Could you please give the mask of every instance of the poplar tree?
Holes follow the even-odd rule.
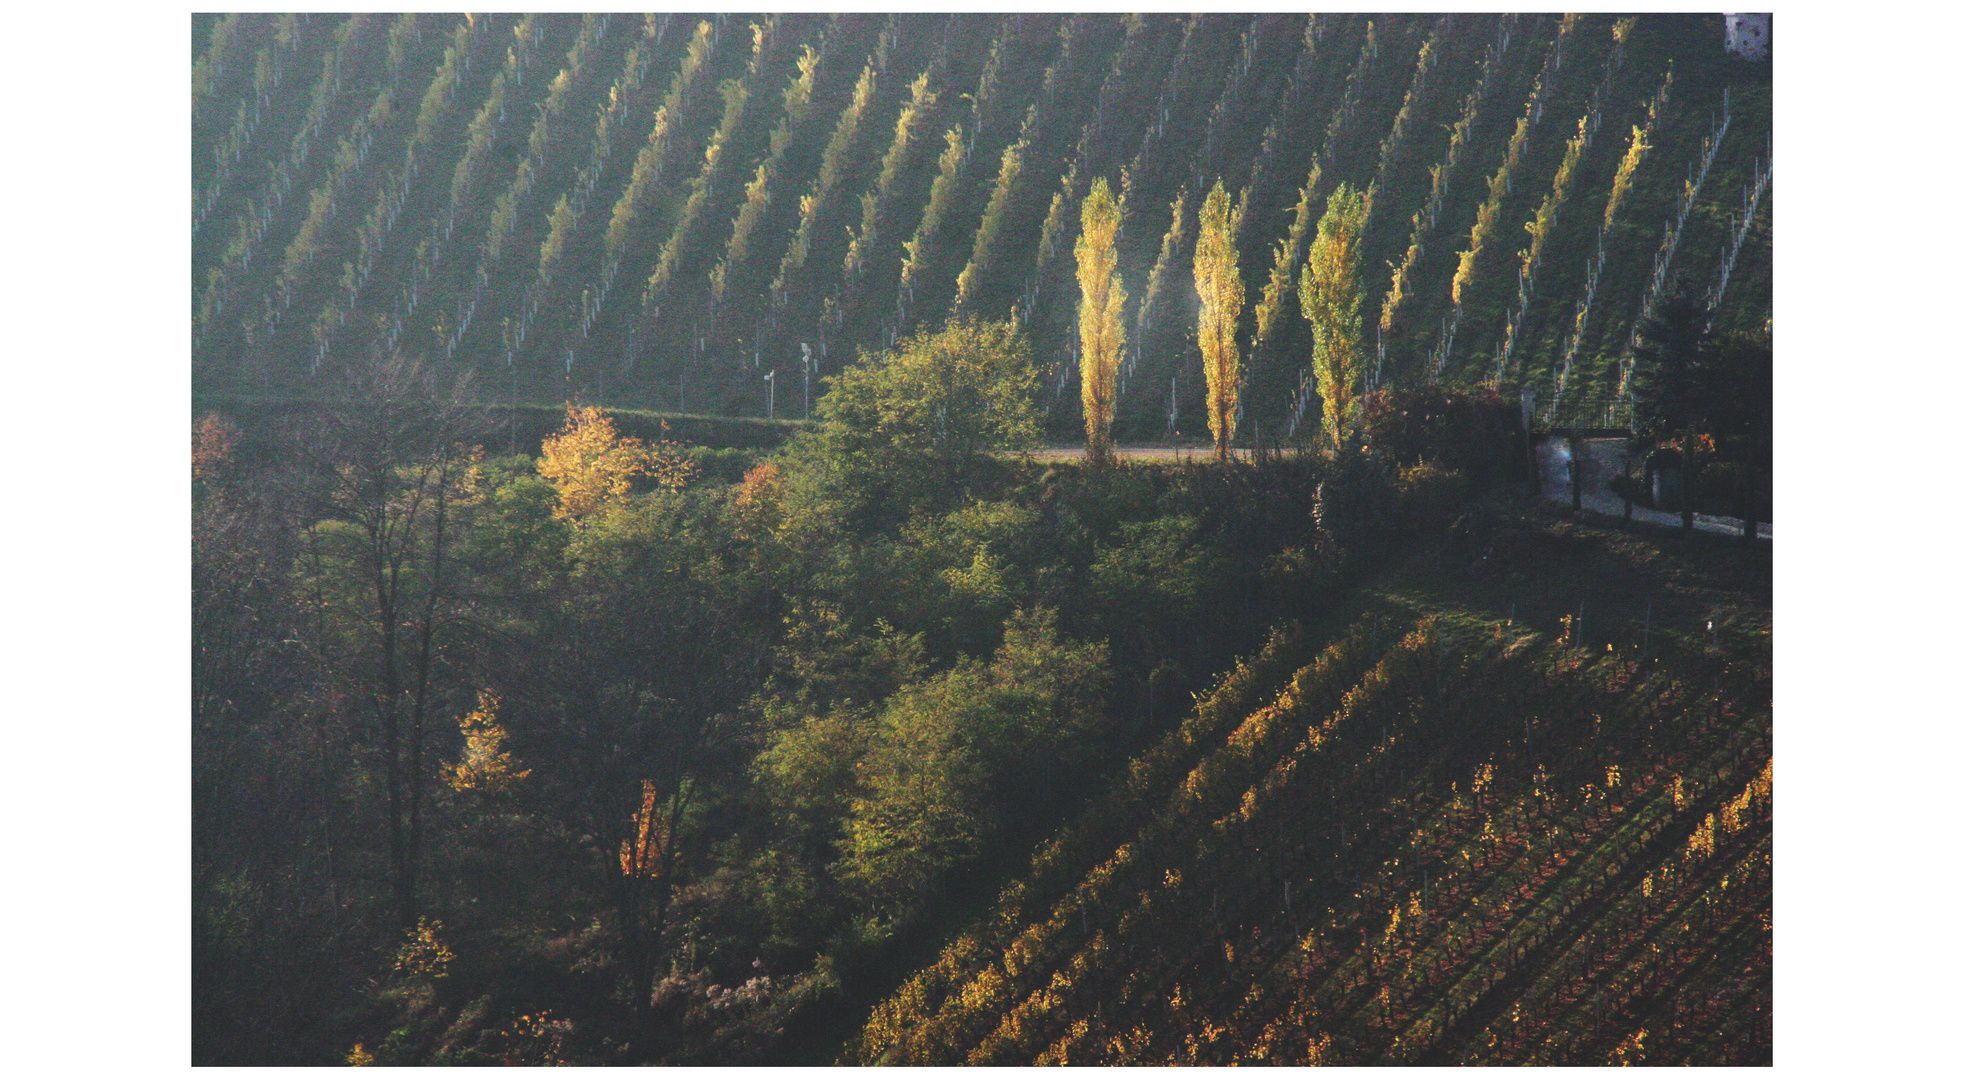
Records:
[[[1077,275],[1081,293],[1078,320],[1080,345],[1081,391],[1089,461],[1105,465],[1111,458],[1110,430],[1116,405],[1116,376],[1125,341],[1123,311],[1126,299],[1122,278],[1116,271],[1116,240],[1124,207],[1114,200],[1106,179],[1096,180],[1081,207],[1081,234],[1076,244]]]
[[[1201,305],[1197,323],[1197,333],[1207,385],[1208,422],[1219,460],[1227,460],[1234,436],[1239,394],[1240,362],[1237,338],[1238,320],[1245,296],[1234,239],[1237,221],[1224,185],[1217,180],[1201,209],[1194,261],[1195,282]]]
[[[1362,361],[1362,284],[1360,270],[1360,246],[1370,198],[1343,183],[1330,196],[1300,280],[1299,297],[1305,317],[1311,322],[1314,336],[1314,373],[1323,406],[1323,432],[1332,446],[1337,446],[1358,414]]]

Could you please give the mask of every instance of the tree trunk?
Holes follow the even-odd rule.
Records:
[[[1582,506],[1582,472],[1584,465],[1583,450],[1583,440],[1571,436],[1567,441],[1569,452],[1569,483],[1571,499],[1571,510],[1573,514],[1580,513]]]

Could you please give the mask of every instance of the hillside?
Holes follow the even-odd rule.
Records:
[[[1771,1059],[1771,744],[1766,558],[1701,545],[1516,522],[1506,544],[1535,559],[1468,580],[1464,553],[1427,551],[1368,585],[1324,645],[1315,631],[1287,628],[1227,676],[1112,789],[1042,847],[989,910],[875,1010],[843,1060],[871,1064],[1767,1064]]]
[[[332,398],[346,373],[379,355],[408,354],[472,376],[485,402],[585,401],[678,413],[764,416],[774,381],[778,417],[802,414],[802,344],[820,376],[954,313],[1019,319],[1047,372],[1046,421],[1054,435],[1077,430],[1072,259],[1080,199],[1103,177],[1126,198],[1118,251],[1131,333],[1117,420],[1122,439],[1198,428],[1204,390],[1193,340],[1195,211],[1218,180],[1242,208],[1236,243],[1249,300],[1238,330],[1248,359],[1245,432],[1288,433],[1316,408],[1293,283],[1324,200],[1340,183],[1376,188],[1364,243],[1366,333],[1378,382],[1487,381],[1576,396],[1615,393],[1637,315],[1675,281],[1698,296],[1721,291],[1716,329],[1761,327],[1770,313],[1770,69],[1724,55],[1719,16],[1111,15],[250,15],[193,19],[193,386],[200,397]]]
[[[1692,534],[1698,510],[1772,516],[1770,69],[1725,55],[1719,15],[198,15],[192,19],[191,1054],[196,1064],[490,1065],[1764,1063],[1771,1054],[1771,580],[1767,545]],[[1603,431],[1533,443],[1587,409],[1630,437],[1618,489],[1680,513],[1684,533],[1558,516],[1538,496],[1537,453],[1568,459]]]

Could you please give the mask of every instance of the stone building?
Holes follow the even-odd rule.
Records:
[[[1750,60],[1767,60],[1771,51],[1771,13],[1725,14],[1726,34],[1726,50],[1733,55]]]

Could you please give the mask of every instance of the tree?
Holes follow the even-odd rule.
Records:
[[[447,683],[459,682],[449,651],[461,611],[457,547],[463,531],[459,517],[477,505],[481,451],[468,441],[476,426],[473,414],[454,404],[462,386],[443,396],[416,363],[398,359],[351,373],[347,405],[327,411],[303,440],[302,452],[328,480],[317,523],[307,531],[302,589],[319,617],[309,643],[330,682],[368,715],[369,734],[382,760],[391,886],[403,926],[415,926],[418,916],[417,884],[424,839],[424,797],[438,763],[429,746],[433,718],[443,709]]]
[[[788,525],[798,530],[827,523],[871,531],[897,525],[917,509],[941,510],[959,505],[996,450],[1034,447],[1039,435],[1039,415],[1034,402],[1036,378],[1027,342],[1012,323],[957,319],[934,331],[924,330],[828,379],[828,391],[816,406],[820,427],[795,439],[783,457]]]
[[[1081,294],[1078,323],[1081,360],[1081,391],[1089,459],[1095,464],[1107,463],[1111,457],[1110,431],[1117,398],[1116,376],[1125,341],[1123,314],[1126,297],[1121,276],[1116,273],[1116,239],[1124,211],[1123,204],[1114,200],[1105,178],[1097,179],[1082,206],[1082,231],[1075,248]]]
[[[724,561],[731,537],[713,502],[690,488],[628,496],[589,517],[566,545],[564,571],[535,593],[516,597],[497,665],[531,715],[518,731],[533,777],[527,784],[573,835],[592,836],[589,867],[597,892],[608,900],[637,1015],[647,1006],[689,833],[684,824],[741,705],[766,655],[755,580],[730,570]]]
[[[1695,495],[1702,493],[1733,504],[1747,521],[1744,535],[1751,540],[1770,480],[1772,465],[1772,344],[1761,334],[1714,339],[1709,332],[1710,313],[1700,301],[1681,293],[1670,296],[1639,326],[1633,408],[1634,450],[1673,452],[1678,457],[1685,496],[1681,508],[1681,529],[1691,530]]]
[[[1651,451],[1666,450],[1677,454],[1681,476],[1681,529],[1689,533],[1693,525],[1693,494],[1695,477],[1709,443],[1706,435],[1713,406],[1708,377],[1713,345],[1706,328],[1710,317],[1703,304],[1682,292],[1674,292],[1638,328],[1638,340],[1633,352],[1638,377],[1634,384],[1633,417],[1634,448]]]
[[[1195,281],[1201,304],[1197,332],[1208,390],[1208,424],[1215,441],[1217,459],[1227,460],[1233,442],[1239,401],[1240,365],[1237,334],[1239,317],[1245,295],[1234,238],[1239,223],[1223,184],[1217,180],[1201,209],[1194,261]]]
[[[695,472],[695,466],[672,444],[645,445],[640,439],[619,436],[611,417],[601,408],[568,404],[564,428],[542,441],[542,452],[537,467],[540,474],[555,485],[560,499],[555,515],[577,524],[591,514],[617,502],[629,493],[636,476],[652,475],[663,488],[684,487]]]
[[[965,657],[952,669],[909,685],[889,699],[875,720],[870,747],[856,769],[863,794],[854,800],[846,837],[847,871],[877,899],[909,899],[939,884],[945,873],[975,855],[984,839],[1018,808],[1050,794],[1061,769],[1099,730],[1110,659],[1106,645],[1073,641],[1057,634],[1055,611],[1039,608],[1016,611],[1004,625],[1004,641],[989,663]]]
[[[1360,271],[1362,237],[1370,203],[1369,194],[1356,192],[1347,184],[1340,184],[1329,198],[1300,280],[1299,297],[1305,317],[1311,322],[1314,336],[1314,368],[1318,392],[1322,400],[1323,431],[1329,446],[1338,447],[1358,418],[1362,371],[1362,313],[1363,289]]]

